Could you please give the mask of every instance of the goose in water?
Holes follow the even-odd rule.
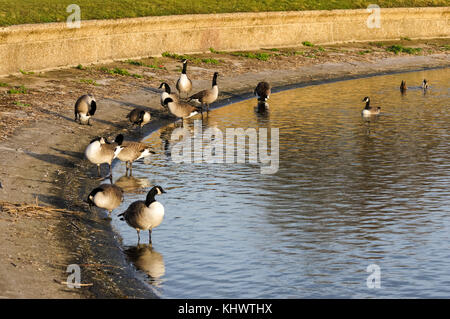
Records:
[[[182,64],[183,62],[183,67],[181,75],[176,84],[176,87],[179,93],[180,97],[184,94],[186,98],[188,96],[192,89],[192,82],[188,77],[186,73],[187,65],[187,59],[183,59]]]
[[[400,90],[402,94],[406,93],[407,88],[406,83],[406,82],[402,80],[400,87]]]
[[[190,96],[188,101],[194,101],[202,104],[202,108],[203,110],[203,105],[206,105],[207,109],[208,112],[209,110],[209,105],[217,100],[219,91],[217,83],[217,78],[219,74],[218,72],[215,72],[213,76],[212,83],[212,88],[210,89],[203,90],[191,96]]]
[[[95,114],[96,108],[96,101],[93,95],[92,94],[88,94],[82,96],[78,98],[75,104],[75,119],[76,123],[77,121],[81,124],[86,124],[91,125],[90,122],[90,118]]]
[[[268,82],[262,81],[263,82],[259,82],[254,91],[254,95],[257,95],[259,101],[267,101],[269,98],[271,91],[271,86]]]
[[[126,176],[130,170],[130,177],[132,174],[132,166],[133,162],[145,157],[149,156],[150,154],[154,154],[156,153],[150,149],[152,148],[143,143],[137,142],[127,141],[123,141],[121,145],[124,148],[118,153],[117,158],[121,161],[126,162]]]
[[[149,244],[152,243],[151,235],[153,229],[160,225],[164,217],[164,206],[155,200],[155,196],[166,193],[161,186],[154,186],[148,193],[145,201],[136,201],[132,203],[124,213],[117,215],[123,220],[132,228],[136,229],[138,237],[138,244],[140,240],[140,231],[149,230]]]
[[[119,134],[113,143],[109,143],[104,137],[98,137],[92,140],[86,148],[85,151],[85,156],[89,161],[97,166],[97,170],[99,178],[101,176],[100,171],[100,165],[106,162],[109,166],[110,178],[112,181],[112,170],[111,166],[112,162],[117,156],[123,148],[121,145],[123,141],[123,135]]]
[[[373,108],[375,107],[370,106],[370,101],[369,97],[365,97],[363,100],[363,102],[366,102],[365,108],[362,111],[362,115],[365,116],[376,115],[380,113],[381,107]]]
[[[203,110],[200,106],[197,107],[181,101],[175,101],[171,98],[170,97],[165,99],[164,103],[172,114],[177,117],[183,119],[191,117],[197,114]]]
[[[102,184],[91,191],[86,201],[89,205],[90,209],[93,205],[94,206],[108,210],[108,217],[110,217],[112,210],[116,208],[122,203],[123,199],[123,192],[121,188],[113,184]]]

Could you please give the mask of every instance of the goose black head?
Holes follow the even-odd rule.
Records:
[[[369,102],[370,100],[368,96],[364,97],[365,98],[361,101],[365,102]]]
[[[117,135],[114,141],[116,143],[120,146],[123,143],[124,137],[122,134],[118,134],[120,135]]]
[[[164,105],[169,105],[167,104],[173,102],[173,99],[169,97],[170,98],[167,98],[163,101]]]
[[[189,61],[187,59],[183,59],[181,62],[184,64],[185,64]]]
[[[170,94],[171,92],[170,86],[165,82],[164,83],[163,81],[159,87],[160,90],[163,86],[165,90],[165,92]]]
[[[145,201],[146,206],[148,206],[155,201],[155,198],[153,198],[157,195],[160,195],[164,193],[166,193],[162,187],[160,186],[154,186],[148,193],[146,199],[146,203]]]

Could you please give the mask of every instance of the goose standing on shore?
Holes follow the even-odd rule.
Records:
[[[124,213],[118,215],[121,220],[125,220],[128,225],[133,228],[136,229],[138,237],[138,244],[140,240],[140,231],[149,230],[149,244],[152,243],[151,235],[152,233],[152,229],[160,225],[164,217],[164,206],[155,200],[155,196],[166,193],[161,186],[154,186],[148,193],[145,201],[136,201],[132,203]]]
[[[169,97],[173,99],[174,101],[178,101],[178,97],[175,93],[171,93],[171,89],[169,85],[165,82],[164,83],[163,81],[159,87],[160,90],[163,86],[164,87],[164,91],[161,94],[161,98],[160,100],[161,106],[166,107],[165,103],[164,105],[164,100]]]
[[[116,208],[122,203],[123,199],[123,190],[119,187],[113,184],[102,184],[91,191],[86,201],[89,205],[90,210],[92,206],[94,206],[108,210],[108,217],[110,217],[112,210]]]
[[[370,106],[370,98],[368,97],[366,97],[361,101],[366,102],[365,108],[363,109],[362,114],[364,116],[376,115],[380,113],[381,107],[373,108],[375,107]]]
[[[171,98],[170,97],[165,99],[164,103],[168,108],[170,112],[171,113],[175,116],[182,119],[183,120],[190,117],[195,115],[202,111],[202,108],[199,106],[197,107],[181,101],[175,101]]]
[[[90,122],[90,118],[95,114],[96,108],[96,101],[93,95],[92,94],[88,94],[82,96],[78,98],[75,104],[75,111],[74,109],[75,117],[75,122],[79,121],[80,124],[86,124],[91,125]]]
[[[119,134],[113,143],[108,143],[104,137],[98,137],[92,140],[86,148],[85,151],[85,156],[89,161],[97,166],[97,170],[99,178],[101,176],[100,171],[100,165],[106,162],[109,166],[109,170],[110,174],[109,177],[112,183],[112,169],[111,165],[114,158],[116,158],[123,148],[121,145],[123,141],[123,135]]]
[[[213,76],[212,83],[212,88],[210,89],[203,90],[189,97],[189,101],[193,101],[201,103],[202,107],[202,111],[203,109],[203,105],[207,105],[207,110],[209,113],[209,105],[217,100],[219,91],[217,83],[217,78],[219,74],[218,72],[215,72]]]
[[[400,87],[400,90],[402,94],[406,93],[407,88],[406,83],[406,82],[402,80]]]
[[[422,89],[426,90],[427,88],[428,90],[428,82],[425,78],[422,83]]]
[[[181,75],[176,84],[176,87],[179,93],[180,97],[181,97],[184,93],[186,98],[192,90],[192,82],[188,77],[186,73],[188,60],[187,59],[183,59],[182,64],[183,62],[183,67]]]
[[[126,166],[126,172],[125,176],[127,176],[129,169],[131,177],[132,173],[132,166],[133,162],[140,159],[148,156],[151,154],[155,154],[148,145],[138,142],[127,141],[123,141],[121,145],[124,148],[118,153],[117,158],[121,161],[125,162]]]
[[[259,101],[267,101],[269,98],[271,91],[271,86],[268,82],[264,81],[260,82],[259,82],[254,91],[254,95],[257,95]]]
[[[135,108],[126,116],[133,125],[138,125],[141,131],[143,126],[148,123],[149,123],[151,119],[151,115],[150,112],[143,110],[139,108]]]

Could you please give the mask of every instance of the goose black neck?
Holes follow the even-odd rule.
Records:
[[[187,67],[187,63],[188,62],[184,63],[183,64],[182,74],[186,74]]]
[[[216,84],[217,86],[217,76],[216,73],[213,77],[212,84],[213,88]]]
[[[371,108],[370,105],[370,100],[369,100],[366,102],[365,109],[370,109]]]
[[[157,190],[155,189],[151,189],[148,193],[146,198],[145,205],[148,207],[154,202],[156,201],[155,198],[156,193],[157,195]]]
[[[164,83],[165,91],[166,93],[170,94],[171,92],[170,86],[166,83]]]

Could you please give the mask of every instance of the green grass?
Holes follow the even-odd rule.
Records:
[[[374,0],[319,0],[315,1],[311,0],[248,0],[244,1],[238,0],[225,1],[211,0],[117,0],[23,0],[0,0],[0,26],[29,23],[64,22],[70,14],[65,11],[69,4],[76,3],[81,7],[81,16],[82,20],[97,19],[111,19],[129,17],[157,16],[168,15],[217,13],[240,12],[285,11],[345,9],[365,9]],[[382,8],[395,7],[448,6],[448,0],[379,0],[375,2]]]
[[[175,53],[165,52],[161,54],[163,55],[161,56],[180,60],[186,59],[188,60],[192,63],[197,64],[204,63],[209,64],[213,64],[217,65],[217,64],[221,63],[221,61],[216,59],[210,58],[200,58],[185,54],[181,55]]]
[[[0,82],[0,87],[7,87],[10,85],[8,83]]]
[[[26,94],[28,93],[28,89],[23,85],[19,86],[21,87],[16,87],[11,89],[6,92],[9,94]]]
[[[401,45],[392,45],[388,47],[387,46],[386,51],[392,52],[396,54],[402,52],[410,54],[416,54],[422,51],[422,49],[420,48],[415,48],[405,47]]]
[[[276,54],[272,54],[261,52],[244,52],[242,51],[232,52],[218,51],[213,48],[210,48],[210,52],[217,54],[228,54],[233,56],[237,56],[245,58],[256,59],[263,61],[267,61],[268,60],[273,56],[278,55]],[[274,52],[274,49],[269,50]],[[279,48],[275,50],[279,51]]]
[[[130,73],[128,70],[119,68],[118,67],[111,69],[109,69],[105,67],[100,67],[99,70],[112,75],[128,76],[136,78],[143,78],[143,76],[138,74]]]
[[[445,50],[450,50],[450,45],[447,44],[440,47]]]
[[[305,41],[301,43],[305,46],[313,47],[315,45],[313,44],[312,43],[308,41]]]
[[[137,66],[141,66],[150,68],[155,69],[166,69],[163,65],[147,64],[143,62],[139,61],[132,60],[128,60],[124,62],[126,63]]]
[[[80,82],[83,83],[96,86],[98,85],[95,80],[89,79],[80,79]]]
[[[80,64],[78,65],[74,68],[81,70],[85,70],[86,68],[82,65]]]
[[[32,75],[35,73],[33,72],[27,72],[21,69],[19,70],[21,74],[22,73],[24,75]]]
[[[19,101],[15,101],[14,104],[21,107],[29,107],[30,105],[31,104],[25,103],[23,103]]]

